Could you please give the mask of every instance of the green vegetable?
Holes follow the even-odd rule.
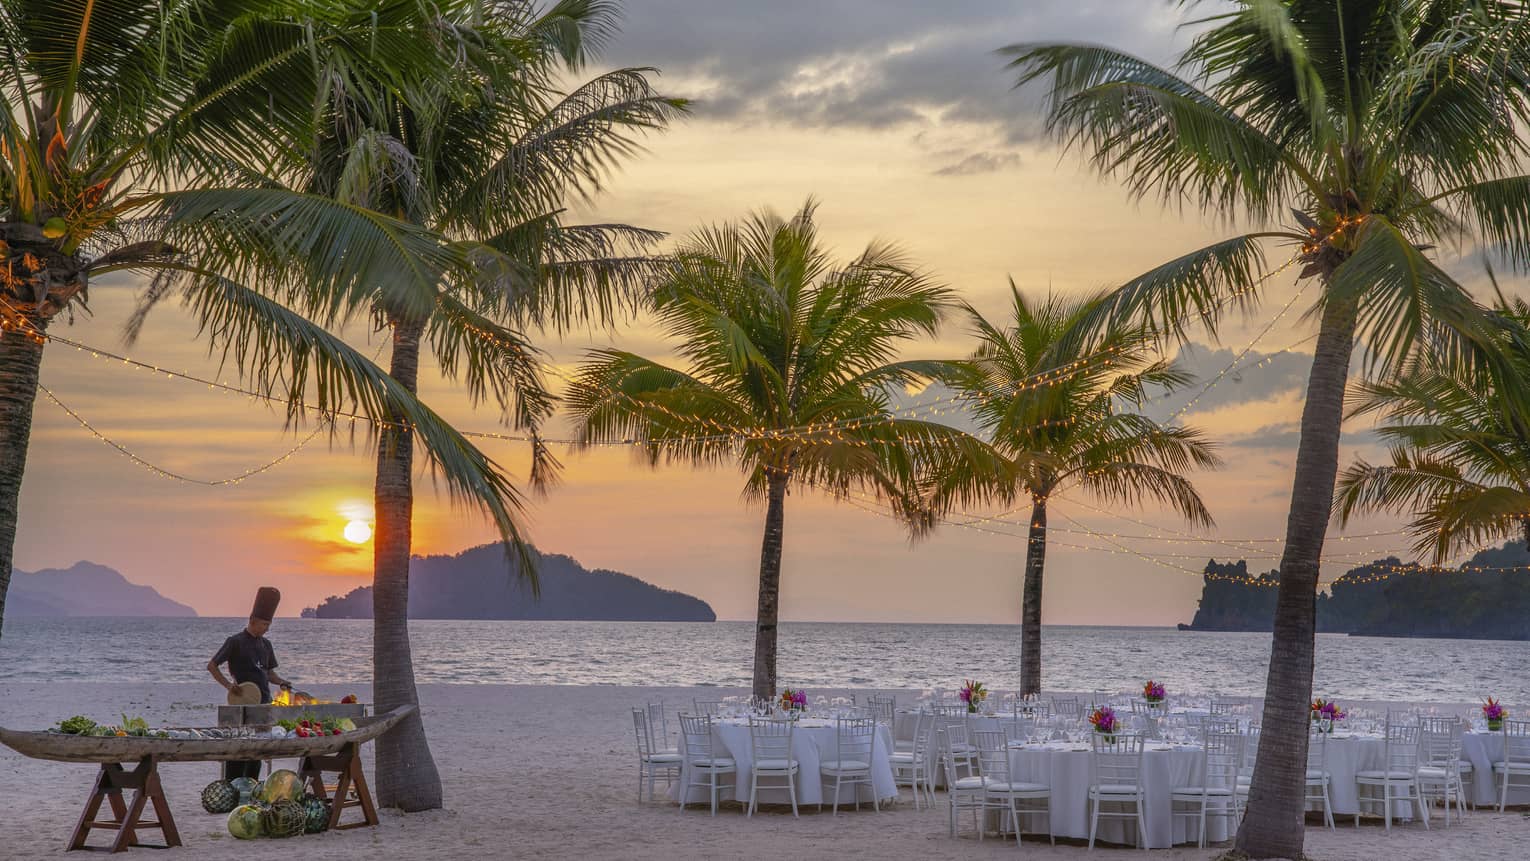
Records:
[[[97,723],[86,717],[77,715],[59,722],[58,727],[59,731],[66,734],[89,735],[97,728]]]
[[[123,713],[123,719],[122,728],[128,735],[135,736],[147,736],[149,732],[147,721],[142,717],[129,718]]]
[[[295,730],[297,726],[297,721],[289,719],[280,719],[275,723],[285,730],[290,731]]]

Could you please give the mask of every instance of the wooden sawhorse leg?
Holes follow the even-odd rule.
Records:
[[[166,848],[180,846],[181,842],[157,772],[157,760],[153,757],[143,757],[131,773],[116,763],[102,764],[92,792],[77,824],[67,848],[71,850],[105,850],[120,853],[130,847]],[[93,847],[86,844],[91,830],[98,828],[114,829],[116,834],[110,847]],[[146,828],[160,829],[165,841],[164,845],[138,843],[137,831]],[[95,820],[104,799],[109,803],[115,818],[110,820]],[[146,803],[152,804],[158,820],[141,820]],[[121,793],[127,789],[133,790],[131,799],[125,802]]]
[[[337,754],[321,756],[305,756],[302,760],[299,773],[301,779],[309,785],[312,794],[322,799],[330,798],[324,779],[326,773],[338,774],[331,806],[329,829],[336,830],[378,825],[378,818],[365,777],[357,743],[349,743]],[[343,809],[360,806],[364,821],[340,824]]]

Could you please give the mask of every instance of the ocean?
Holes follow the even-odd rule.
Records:
[[[752,657],[752,622],[672,623],[423,620],[411,623],[416,680],[427,683],[748,687]],[[828,688],[953,689],[966,678],[982,680],[990,689],[1009,690],[1019,686],[1019,626],[868,623],[783,623],[778,671],[782,685]],[[0,643],[0,681],[193,682],[208,680],[204,666],[225,637],[241,628],[243,620],[210,618],[19,618],[6,621]],[[1175,691],[1261,696],[1271,640],[1268,634],[1181,632],[1173,628],[1045,627],[1042,676],[1047,690],[1129,690],[1151,677]],[[1476,701],[1489,694],[1510,704],[1530,705],[1530,642],[1370,638],[1319,634],[1315,689],[1319,695],[1346,699],[1454,703]],[[299,686],[363,683],[370,677],[371,621],[279,619],[270,632],[283,676]]]

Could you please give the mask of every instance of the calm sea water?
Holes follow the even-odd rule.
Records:
[[[748,686],[752,656],[753,623],[721,622],[708,624],[436,620],[411,623],[417,677],[420,682],[670,686]],[[993,690],[1018,687],[1019,626],[895,624],[785,623],[782,627],[780,675],[783,684],[817,687],[953,688],[964,678],[982,678]],[[91,619],[7,619],[0,643],[0,681],[190,682],[206,679],[204,665],[223,640],[244,624],[234,619]],[[1149,678],[1163,680],[1172,690],[1262,695],[1270,640],[1267,634],[1192,633],[1156,628],[1047,627],[1044,633],[1044,683],[1054,690],[1126,690]],[[1510,703],[1530,703],[1530,642],[1398,639],[1319,635],[1316,689],[1349,699],[1470,702],[1490,693]],[[371,621],[279,619],[270,633],[285,677],[301,685],[363,683],[370,675]]]

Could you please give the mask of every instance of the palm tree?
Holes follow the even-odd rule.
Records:
[[[185,284],[189,301],[232,309],[209,334],[241,375],[288,399],[290,420],[357,410],[373,421],[402,420],[417,432],[454,494],[479,501],[503,531],[513,532],[517,494],[498,468],[406,390],[338,338],[252,287],[266,281],[310,284],[340,296],[359,291],[408,292],[414,281],[466,266],[466,260],[425,231],[372,212],[272,187],[266,176],[290,164],[290,142],[314,136],[313,104],[323,88],[354,70],[384,67],[399,75],[427,65],[435,55],[395,21],[404,3],[315,2],[300,8],[288,3],[130,0],[59,3],[0,1],[0,46],[6,106],[0,130],[0,338],[0,617],[10,576],[18,503],[47,328],[57,317],[86,311],[90,280],[126,269]]]
[[[651,460],[701,465],[736,462],[746,474],[745,498],[765,501],[752,688],[755,697],[775,696],[780,582],[786,497],[791,489],[818,488],[841,497],[861,488],[886,499],[911,521],[921,518],[914,485],[924,462],[961,454],[964,445],[957,432],[945,426],[893,417],[888,387],[908,385],[950,370],[945,362],[893,361],[899,345],[917,336],[933,334],[950,302],[949,291],[915,270],[894,249],[874,243],[848,264],[836,266],[819,243],[811,200],[789,220],[764,212],[737,223],[700,229],[682,244],[659,277],[651,307],[688,366],[679,369],[616,348],[595,350],[579,370],[567,396],[582,444],[635,439],[646,446]]]
[[[1133,506],[1149,499],[1165,504],[1196,525],[1211,526],[1214,520],[1183,471],[1221,465],[1213,447],[1197,429],[1159,423],[1138,411],[1152,388],[1170,390],[1190,382],[1190,377],[1171,362],[1156,359],[1156,342],[1140,327],[1115,327],[1091,343],[1078,336],[1077,326],[1094,324],[1094,313],[1106,297],[1068,298],[1050,295],[1040,301],[1027,297],[1011,282],[1010,322],[998,326],[967,305],[966,311],[980,344],[970,361],[970,372],[950,377],[1003,469],[974,475],[958,462],[956,471],[930,476],[930,508],[944,512],[955,503],[1028,501],[1031,506],[1022,602],[1021,693],[1032,694],[1041,691],[1041,613],[1049,500],[1073,489],[1118,506]]]
[[[1520,4],[1453,0],[1238,0],[1231,10],[1208,18],[1175,69],[1165,69],[1112,48],[1079,44],[1032,44],[1007,47],[1020,83],[1047,81],[1047,127],[1062,142],[1085,149],[1098,170],[1122,180],[1131,191],[1269,224],[1290,213],[1290,228],[1243,234],[1176,259],[1122,286],[1102,308],[1100,317],[1143,320],[1165,335],[1181,335],[1197,320],[1214,327],[1223,307],[1253,300],[1265,240],[1289,242],[1303,277],[1316,278],[1322,293],[1312,312],[1319,329],[1304,407],[1279,589],[1258,767],[1236,849],[1254,857],[1298,857],[1302,847],[1302,792],[1314,647],[1315,591],[1338,463],[1339,434],[1351,355],[1357,338],[1365,345],[1369,373],[1384,378],[1426,348],[1452,363],[1487,360],[1477,347],[1492,340],[1490,318],[1426,252],[1440,238],[1473,238],[1498,245],[1518,263],[1530,262],[1530,177],[1515,173],[1526,146],[1519,133],[1530,116],[1525,73],[1530,23]]]
[[[1412,517],[1408,530],[1415,536],[1414,552],[1440,566],[1458,553],[1502,538],[1530,539],[1530,413],[1520,388],[1530,376],[1530,353],[1521,348],[1528,338],[1505,339],[1506,364],[1466,375],[1427,358],[1396,379],[1365,384],[1355,393],[1351,415],[1377,414],[1386,422],[1376,432],[1391,444],[1389,464],[1373,465],[1360,458],[1339,475],[1335,512],[1341,527],[1360,514],[1383,511]],[[1530,320],[1530,305],[1516,299],[1500,306],[1505,318],[1522,327]]]
[[[542,12],[524,0],[496,3],[465,0],[438,4],[416,26],[421,41],[440,46],[449,76],[361,82],[360,95],[335,87],[302,189],[363,210],[379,212],[442,236],[477,268],[466,275],[455,269],[413,291],[377,291],[364,298],[311,288],[293,300],[329,323],[363,315],[375,318],[390,331],[390,377],[414,394],[422,347],[427,347],[447,377],[462,379],[473,400],[493,399],[510,426],[535,431],[554,403],[542,380],[540,353],[516,324],[563,330],[577,324],[610,324],[623,307],[632,307],[654,262],[639,252],[659,235],[621,224],[564,224],[565,198],[597,189],[606,168],[632,149],[634,133],[664,127],[685,103],[653,92],[646,68],[605,72],[565,93],[557,89],[559,74],[578,71],[616,27],[617,6],[585,0],[564,0]],[[376,458],[373,602],[374,702],[379,712],[418,702],[408,630],[408,586],[411,545],[413,446],[406,423],[384,426]],[[379,804],[411,811],[440,808],[443,791],[418,710],[376,745],[376,791]],[[533,440],[531,486],[543,486],[556,467],[546,448]],[[511,543],[516,571],[536,585],[532,554],[516,533]],[[200,305],[202,323],[215,327],[225,308]]]

